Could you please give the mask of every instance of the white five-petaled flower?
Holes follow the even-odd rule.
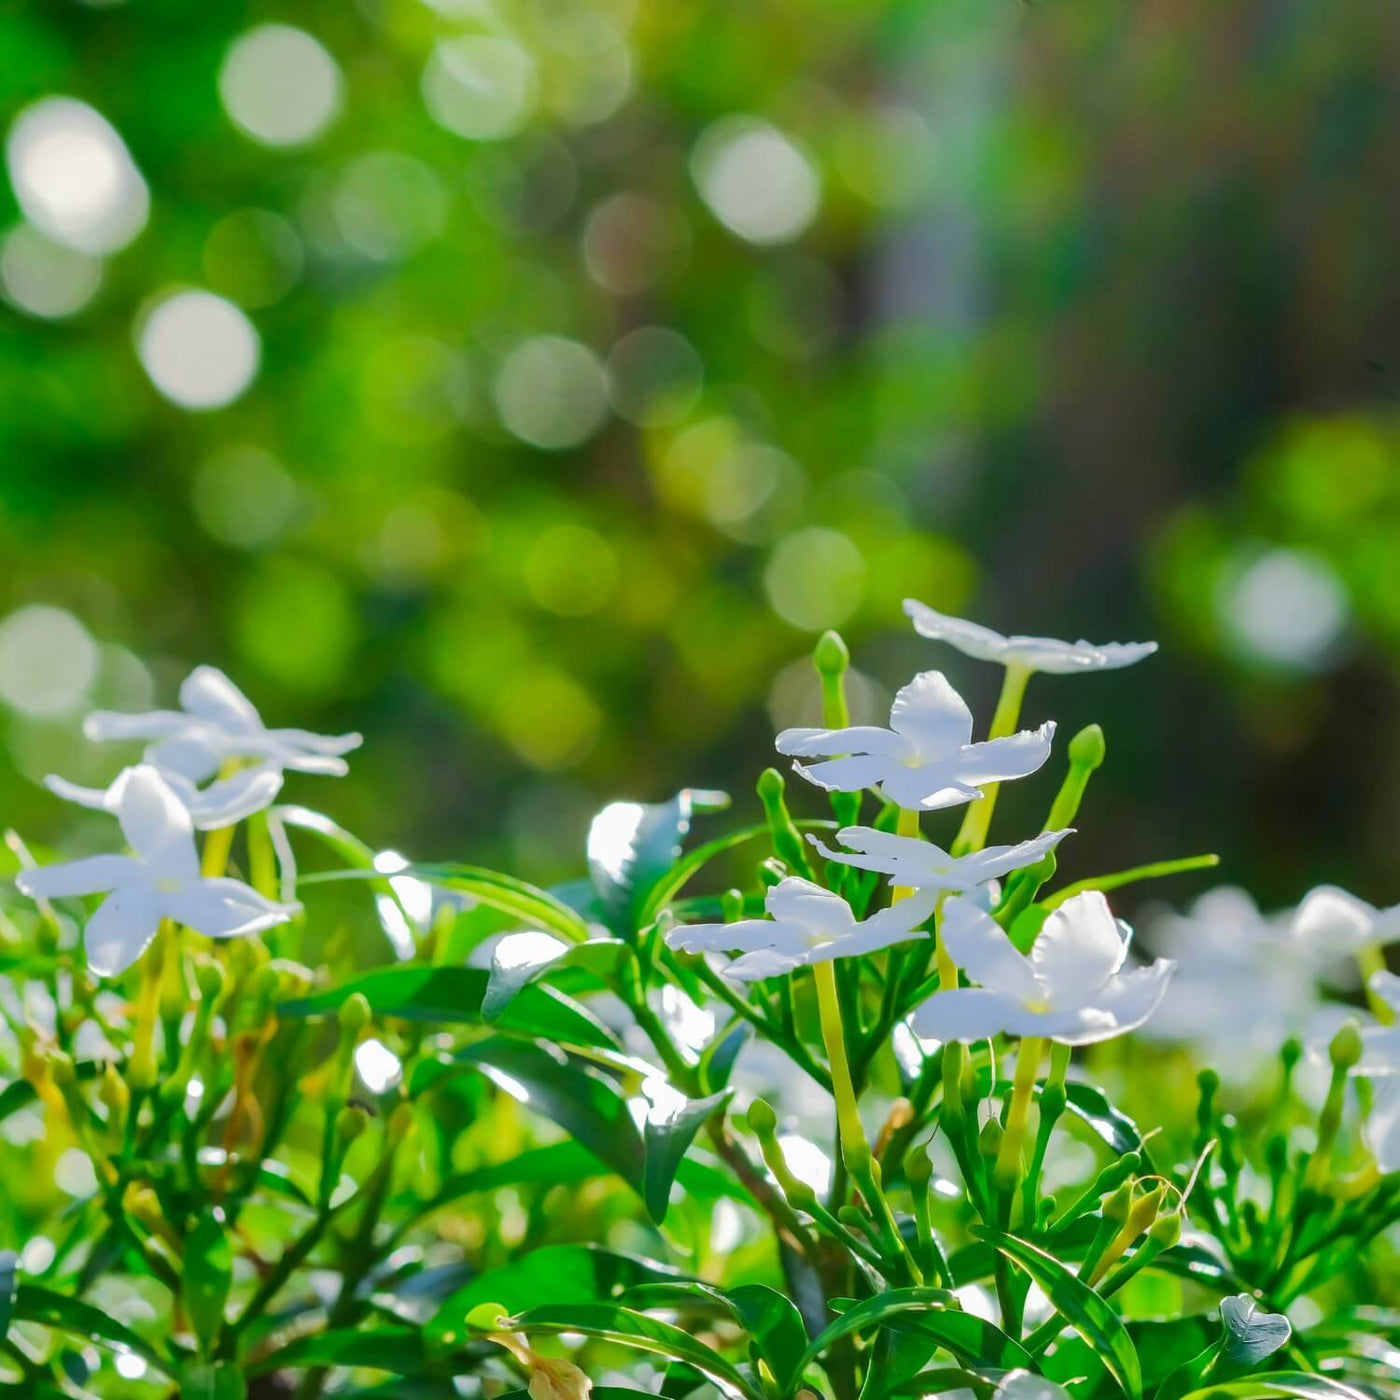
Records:
[[[967,656],[1008,666],[1016,665],[1032,672],[1060,674],[1125,667],[1143,659],[1157,650],[1156,642],[1092,644],[1082,640],[1072,643],[1050,638],[1020,635],[1006,636],[984,626],[946,615],[914,599],[905,599],[904,610],[921,636],[947,642]]]
[[[1400,905],[1381,910],[1335,886],[1323,885],[1311,891],[1298,907],[1292,925],[1293,934],[1316,954],[1344,957],[1353,956],[1366,946],[1381,945],[1400,940]]]
[[[929,841],[885,832],[870,827],[854,826],[841,829],[837,838],[854,853],[831,850],[813,833],[806,837],[828,860],[891,876],[895,885],[918,889],[970,891],[1009,872],[1031,865],[1053,849],[1070,831],[1046,832],[1019,844],[988,847],[957,858]]]
[[[1361,1075],[1381,1077],[1383,1081],[1376,1091],[1367,1126],[1369,1142],[1379,1168],[1384,1173],[1400,1171],[1400,1023],[1369,1026],[1361,1030],[1362,1056],[1352,1072]],[[1385,1003],[1400,1022],[1400,977],[1387,971],[1377,971],[1369,980],[1369,988],[1379,1000]]]
[[[999,925],[972,901],[956,896],[945,904],[939,932],[949,956],[981,986],[939,991],[914,1012],[913,1027],[921,1037],[970,1042],[1002,1033],[1049,1038],[1073,1046],[1106,1040],[1143,1025],[1163,998],[1174,964],[1162,958],[1147,967],[1123,971],[1131,933],[1115,919],[1103,894],[1093,890],[1072,897],[1048,916],[1028,956],[1019,952]]]
[[[795,728],[782,731],[775,740],[778,752],[799,758],[819,757],[825,761],[809,765],[794,763],[794,771],[823,789],[841,791],[875,788],[903,808],[929,810],[958,805],[982,796],[981,785],[1024,777],[1038,770],[1049,758],[1055,725],[1052,720],[1034,730],[977,743],[972,742],[972,718],[970,710],[942,673],[928,670],[900,689],[892,705],[890,727],[858,726],[841,729]]]
[[[85,942],[89,964],[98,976],[116,975],[132,964],[153,939],[162,920],[167,918],[216,939],[251,934],[288,920],[294,909],[271,901],[236,879],[202,877],[190,813],[162,775],[151,765],[139,765],[126,773],[116,813],[133,854],[97,856],[23,871],[15,878],[20,891],[36,900],[106,892],[107,897],[86,925]]]
[[[194,782],[173,770],[163,770],[162,776],[189,811],[195,827],[204,831],[229,826],[267,807],[278,794],[283,782],[281,770],[276,765],[260,764],[239,771],[227,778],[217,780],[201,789]],[[56,795],[86,807],[115,814],[119,812],[125,786],[133,769],[127,768],[105,790],[83,787],[52,774],[44,782]]]
[[[937,899],[933,892],[920,892],[859,922],[844,898],[801,877],[787,877],[767,892],[765,903],[770,919],[743,919],[731,923],[687,925],[674,928],[665,938],[670,947],[691,953],[711,951],[743,953],[724,969],[726,975],[741,981],[780,975],[798,967],[845,957],[875,952],[904,941],[929,936],[918,927],[931,916]]]
[[[324,736],[293,728],[267,729],[254,706],[224,673],[207,664],[193,670],[180,687],[181,710],[128,714],[100,711],[87,716],[83,732],[91,740],[143,739],[152,741],[144,756],[149,763],[199,784],[213,777],[227,760],[256,760],[273,769],[341,776],[348,771],[343,755],[361,744],[361,735]]]

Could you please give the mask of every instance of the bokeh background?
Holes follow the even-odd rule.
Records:
[[[1071,875],[1210,848],[1268,907],[1330,877],[1379,903],[1399,898],[1400,420],[1400,203],[1400,33],[1385,7],[1281,1],[760,0],[303,0],[299,3],[31,0],[0,12],[0,559],[0,820],[38,841],[69,840],[82,818],[35,785],[46,771],[98,781],[122,761],[78,738],[87,707],[171,704],[178,678],[199,660],[225,666],[273,721],[367,734],[349,780],[289,788],[373,841],[423,857],[502,861],[540,881],[577,873],[588,814],[617,795],[657,800],[682,785],[730,786],[743,804],[776,725],[816,717],[806,654],[822,627],[841,627],[856,652],[859,706],[874,717],[913,669],[940,664],[988,716],[996,674],[911,635],[898,610],[905,594],[1008,630],[1163,643],[1162,655],[1126,673],[1035,683],[1027,718],[1105,724],[1111,753],[1062,868]],[[1004,815],[1039,819],[1048,791],[1007,791]]]

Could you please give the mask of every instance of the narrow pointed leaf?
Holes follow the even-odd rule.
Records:
[[[547,975],[573,968],[580,969],[606,982],[614,975],[622,962],[635,957],[629,945],[620,939],[598,938],[587,942],[550,949],[542,947],[524,956],[520,955],[515,944],[505,940],[497,946],[482,1004],[482,1014],[487,1021],[498,1020],[521,991]]]
[[[70,1298],[34,1284],[21,1283],[15,1288],[11,1320],[39,1324],[77,1336],[120,1352],[128,1352],[138,1356],[163,1374],[172,1375],[171,1365],[136,1334],[101,1309],[78,1299]]]
[[[712,1113],[731,1096],[732,1091],[724,1090],[708,1097],[687,1100],[663,1111],[655,1104],[649,1113],[644,1130],[644,1199],[651,1218],[659,1224],[664,1220],[668,1207],[671,1188],[677,1172],[697,1133]]]
[[[1145,864],[1122,871],[1089,878],[1066,886],[1041,900],[1041,906],[1053,910],[1075,895],[1089,891],[1110,891],[1142,880],[1160,878],[1219,866],[1219,856],[1214,854],[1203,854],[1194,856]]]

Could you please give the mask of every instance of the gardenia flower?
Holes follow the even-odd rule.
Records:
[[[828,860],[887,875],[899,886],[940,891],[974,889],[1009,872],[1035,863],[1071,832],[1067,830],[1048,832],[1016,845],[989,847],[957,858],[927,840],[893,834],[862,826],[841,828],[838,837],[842,844],[853,849],[857,854],[831,850],[813,833],[806,837]]]
[[[85,720],[84,733],[91,741],[145,739],[153,741],[144,754],[147,762],[197,783],[213,777],[227,760],[255,759],[274,769],[342,776],[349,770],[342,756],[360,745],[361,735],[322,736],[291,728],[268,729],[251,703],[225,674],[211,666],[198,666],[180,686],[181,711],[157,711],[133,715],[96,711]]]
[[[263,764],[242,770],[225,779],[220,779],[201,789],[191,780],[172,770],[164,770],[162,777],[187,808],[196,828],[206,830],[229,826],[268,806],[276,796],[283,783],[282,772],[274,765]],[[128,767],[105,790],[80,786],[55,775],[45,777],[45,785],[58,796],[88,808],[118,813],[126,783],[134,770]]]
[[[729,923],[688,925],[675,928],[665,938],[670,947],[690,953],[739,950],[744,954],[726,967],[725,974],[739,980],[753,980],[780,975],[801,966],[877,951],[903,941],[929,936],[917,927],[931,916],[936,903],[936,893],[925,890],[858,922],[848,903],[840,896],[805,879],[789,876],[768,891],[764,904],[771,919],[746,919]]]
[[[1322,885],[1310,892],[1299,906],[1293,921],[1293,934],[1315,953],[1325,956],[1351,957],[1368,945],[1382,945],[1400,939],[1400,905],[1381,910],[1336,886]]]
[[[1048,916],[1028,956],[1021,953],[991,916],[965,897],[954,897],[945,904],[940,931],[947,952],[980,986],[939,991],[913,1013],[913,1028],[923,1038],[971,1042],[998,1034],[1045,1037],[1070,1045],[1096,1043],[1135,1029],[1148,1019],[1164,996],[1174,965],[1163,958],[1144,968],[1122,971],[1132,932],[1115,919],[1104,896],[1095,890],[1073,896]]]
[[[162,919],[170,919],[211,937],[224,938],[254,933],[290,919],[294,909],[271,901],[236,879],[202,877],[190,813],[163,776],[152,765],[139,765],[126,773],[116,813],[133,855],[103,855],[23,871],[15,878],[20,891],[36,900],[107,892],[107,897],[86,925],[85,942],[90,968],[100,976],[116,975],[131,965],[154,938]]]
[[[1036,730],[973,744],[971,711],[942,673],[928,670],[899,690],[892,707],[890,729],[862,725],[842,729],[792,728],[778,734],[775,747],[784,755],[827,759],[811,766],[795,762],[794,771],[825,790],[851,791],[874,787],[903,808],[932,810],[962,804],[982,796],[980,785],[1024,777],[1038,770],[1049,758],[1055,725],[1051,720]]]
[[[1005,636],[981,625],[948,616],[916,600],[906,599],[903,605],[916,630],[925,637],[948,642],[964,654],[973,658],[1050,674],[1122,668],[1140,661],[1157,650],[1156,642],[1091,644],[1083,640],[1071,643],[1049,638],[1019,635]]]

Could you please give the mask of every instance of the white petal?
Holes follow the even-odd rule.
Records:
[[[723,970],[724,977],[739,981],[752,981],[774,976],[784,975],[809,960],[804,953],[794,953],[768,948],[749,952],[729,963]]]
[[[141,868],[129,857],[117,855],[99,855],[74,861],[20,871],[15,878],[18,889],[31,899],[46,899],[106,892],[138,880]]]
[[[983,796],[981,788],[958,781],[951,772],[953,760],[943,760],[915,768],[903,766],[891,767],[880,784],[880,790],[887,798],[903,808],[930,811],[961,805]]]
[[[289,728],[278,728],[268,731],[270,737],[280,743],[312,755],[338,756],[351,752],[363,744],[363,735],[354,732],[336,736],[322,735],[301,729]]]
[[[1383,1076],[1400,1075],[1400,1026],[1368,1026],[1361,1030],[1362,1057],[1355,1067],[1355,1072],[1364,1075]]]
[[[1367,1135],[1380,1172],[1388,1174],[1400,1170],[1400,1078],[1390,1080],[1376,1091],[1367,1128]]]
[[[231,753],[221,732],[188,721],[189,727],[183,733],[153,744],[146,750],[145,760],[162,771],[177,773],[197,784],[215,776],[225,758]]]
[[[1013,735],[968,745],[947,761],[950,776],[963,783],[976,786],[985,783],[1007,781],[1031,775],[1044,765],[1050,756],[1056,725],[1054,721],[1048,721],[1033,731],[1022,731]]]
[[[1034,838],[1016,845],[987,847],[964,858],[959,864],[969,887],[982,884],[989,880],[1033,864],[1054,848],[1072,829],[1043,833]]]
[[[283,784],[282,773],[275,767],[261,765],[240,771],[226,779],[216,781],[203,790],[190,786],[188,793],[183,789],[184,779],[169,784],[186,804],[196,827],[207,830],[231,825],[263,809],[275,799]]]
[[[89,809],[107,810],[109,789],[98,789],[81,786],[70,782],[56,775],[47,775],[44,780],[45,785],[59,797]]]
[[[1372,974],[1368,982],[1370,990],[1400,1016],[1400,977],[1388,971],[1382,970]]]
[[[263,726],[257,711],[233,682],[221,671],[209,665],[200,665],[191,672],[181,685],[179,696],[183,709],[192,715],[235,733],[262,731]]]
[[[785,755],[803,757],[832,757],[848,755],[871,755],[879,757],[902,758],[909,753],[909,743],[891,730],[873,726],[854,726],[842,729],[792,728],[781,731],[775,739],[776,750]]]
[[[848,903],[840,896],[810,881],[797,877],[787,877],[766,892],[765,907],[772,918],[782,923],[792,924],[811,933],[835,935],[854,926],[855,919]]]
[[[769,919],[745,919],[727,923],[714,923],[683,925],[673,929],[666,935],[667,946],[688,953],[714,951],[753,950],[772,947],[781,938],[792,940],[792,929],[785,930]]]
[[[862,921],[839,940],[842,949],[835,956],[847,956],[878,951],[903,941],[927,937],[927,932],[918,928],[933,914],[940,892],[931,889],[918,891]]]
[[[134,963],[155,936],[160,923],[160,913],[155,892],[146,885],[128,885],[117,889],[106,899],[88,922],[84,931],[84,943],[90,968],[99,976],[116,976]]]
[[[1093,1003],[1095,991],[1109,981],[1122,966],[1128,946],[1102,892],[1087,891],[1069,899],[1047,917],[1030,951],[1030,961],[1040,982],[1055,1005],[1068,1008]]]
[[[1160,959],[1149,966],[1119,974],[1097,994],[1092,1005],[1049,1013],[1043,1033],[1062,1043],[1076,1046],[1100,1042],[1136,1029],[1150,1019],[1165,995],[1176,964],[1166,959]]]
[[[1353,954],[1372,939],[1377,917],[1376,908],[1336,886],[1324,885],[1311,890],[1299,906],[1292,924],[1293,934],[1319,952],[1344,956]]]
[[[985,1039],[1006,1031],[1025,1014],[1019,1002],[999,992],[986,989],[961,988],[936,993],[914,1011],[911,1022],[916,1034],[927,1039],[969,1042]]]
[[[269,900],[238,880],[220,877],[200,879],[180,890],[161,896],[160,903],[164,915],[210,937],[221,938],[251,934],[287,921],[295,910]]]
[[[917,600],[905,599],[903,609],[918,632],[924,637],[948,642],[965,655],[985,661],[1001,661],[1008,644],[1004,636],[990,629],[974,623],[943,614]]]
[[[966,704],[940,671],[926,671],[918,675],[897,693],[891,711],[891,729],[912,742],[923,758],[934,759],[952,753],[969,742],[972,734],[972,715]]]
[[[1069,674],[1082,671],[1117,669],[1133,664],[1156,652],[1158,648],[1156,642],[1092,644],[1082,640],[1072,643],[1042,637],[1014,636],[1009,639],[1007,658],[1034,671],[1050,674]]]
[[[891,769],[891,760],[864,756],[854,756],[825,760],[809,766],[794,761],[793,771],[815,785],[829,791],[857,791],[878,785]]]
[[[86,717],[83,724],[84,737],[94,742],[139,739],[155,739],[183,732],[189,728],[191,721],[187,715],[176,711],[156,711],[139,714],[127,714],[97,710]]]
[[[118,800],[117,815],[128,843],[139,858],[162,876],[177,880],[193,879],[198,873],[198,863],[190,813],[177,794],[154,767],[144,764],[126,771]]]
[[[945,902],[939,927],[939,934],[950,957],[971,979],[985,987],[1010,997],[1019,1003],[1040,1001],[1045,994],[1036,978],[1031,962],[1012,944],[1006,933],[989,914],[969,898],[955,897]]]

